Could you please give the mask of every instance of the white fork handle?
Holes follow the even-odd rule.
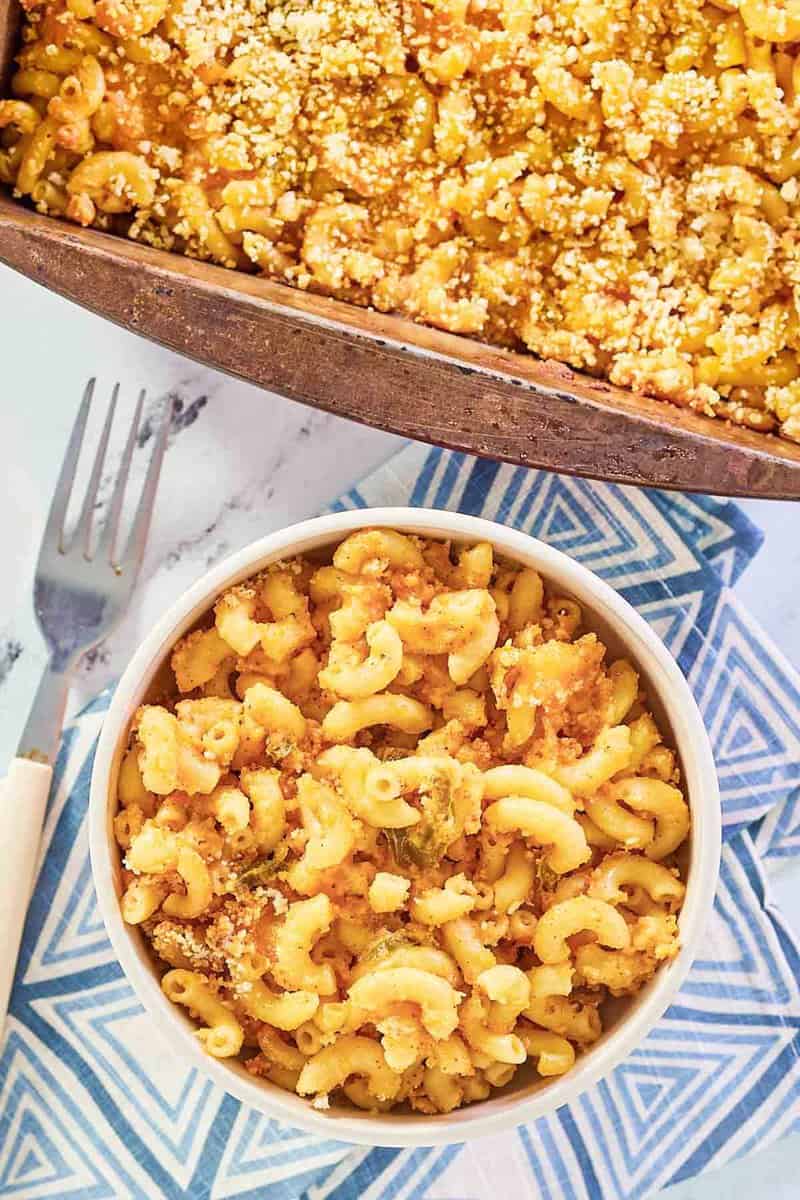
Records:
[[[18,954],[37,863],[46,803],[52,777],[52,766],[15,757],[4,780],[0,780],[0,1033],[5,1023]]]

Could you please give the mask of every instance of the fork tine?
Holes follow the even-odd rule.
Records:
[[[119,392],[119,382],[113,388],[111,399],[98,446],[80,513],[73,537],[75,544],[83,540],[83,552],[85,560],[90,561],[91,538],[94,510],[116,406]]]
[[[125,492],[146,394],[143,388],[139,394],[130,429],[119,465],[117,476],[103,528],[99,537],[96,553],[97,557],[107,557],[109,563],[113,558],[113,553],[119,527]]]
[[[166,447],[174,409],[174,402],[170,396],[164,407],[138,505],[124,554],[117,562],[119,570],[130,569],[136,572],[141,562],[149,527],[163,459]]]
[[[65,549],[63,542],[64,521],[75,476],[79,457],[96,382],[95,378],[91,378],[88,382],[74,423],[57,482],[43,534],[41,551],[54,550],[63,553]]]

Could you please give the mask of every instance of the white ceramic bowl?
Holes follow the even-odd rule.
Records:
[[[571,1101],[625,1058],[643,1039],[668,1006],[690,968],[711,911],[718,872],[721,832],[719,796],[712,754],[700,713],[678,666],[648,625],[617,593],[578,563],[527,535],[485,520],[449,512],[404,508],[383,508],[337,513],[300,523],[258,540],[206,573],[163,617],[134,656],[115,693],[103,727],[93,770],[90,806],[91,859],[100,908],[115,951],[138,997],[177,1053],[241,1101],[276,1119],[326,1137],[370,1145],[413,1146],[461,1141],[535,1119]],[[384,526],[424,535],[466,541],[489,540],[502,554],[536,569],[589,610],[589,622],[614,655],[624,651],[641,672],[657,717],[678,752],[694,823],[685,861],[687,892],[680,919],[682,949],[635,997],[614,1003],[605,1033],[565,1076],[546,1081],[522,1069],[513,1082],[486,1101],[433,1117],[408,1113],[375,1115],[336,1105],[326,1112],[315,1110],[306,1100],[251,1077],[240,1063],[208,1057],[193,1034],[194,1026],[185,1013],[165,998],[142,934],[124,924],[119,913],[120,858],[112,830],[116,778],[130,720],[174,643],[210,608],[219,593],[277,560],[337,543],[351,531],[362,526]]]

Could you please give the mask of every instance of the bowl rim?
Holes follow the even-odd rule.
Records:
[[[548,1114],[577,1097],[616,1067],[647,1035],[666,1010],[691,967],[714,903],[721,848],[721,815],[718,784],[711,747],[699,709],[678,664],[641,615],[605,581],[566,554],[521,531],[484,518],[438,509],[387,506],[339,511],[283,527],[247,545],[211,568],[175,600],[140,644],[121,677],[104,718],[93,765],[88,816],[91,865],[101,914],[116,956],[137,997],[179,1056],[211,1078],[218,1087],[261,1113],[327,1139],[364,1145],[404,1147],[443,1145],[497,1132]],[[557,582],[613,626],[633,658],[650,675],[650,692],[658,695],[684,766],[684,778],[693,824],[686,897],[680,916],[681,949],[677,957],[658,971],[645,998],[564,1075],[497,1111],[487,1101],[433,1117],[416,1115],[350,1115],[342,1110],[318,1111],[309,1102],[262,1080],[249,1080],[203,1051],[187,1018],[165,998],[153,971],[144,967],[134,945],[135,934],[122,921],[115,884],[109,826],[109,781],[117,751],[144,688],[176,640],[209,608],[219,593],[273,562],[337,540],[362,527],[390,527],[427,536],[489,542],[506,556],[534,563],[547,578]]]

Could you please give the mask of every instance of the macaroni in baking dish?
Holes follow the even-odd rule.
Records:
[[[326,564],[297,558],[276,564],[220,597],[210,618],[175,646],[166,696],[137,710],[119,775],[115,833],[124,856],[122,914],[144,932],[164,972],[161,985],[169,1000],[186,1008],[209,1055],[243,1058],[248,1070],[325,1108],[339,1090],[356,1106],[381,1112],[403,1102],[428,1115],[484,1099],[529,1060],[540,1076],[562,1075],[601,1034],[605,1000],[635,993],[679,950],[677,919],[685,891],[675,857],[691,826],[674,754],[663,742],[632,663],[607,657],[575,599],[554,593],[534,570],[495,558],[488,542],[460,548],[383,529],[357,531],[339,544]]]
[[[800,17],[795,0],[256,0],[22,0],[28,16],[10,100],[0,103],[0,176],[42,211],[313,291],[571,364],[583,371],[699,411],[800,441],[798,202],[800,162]]]

